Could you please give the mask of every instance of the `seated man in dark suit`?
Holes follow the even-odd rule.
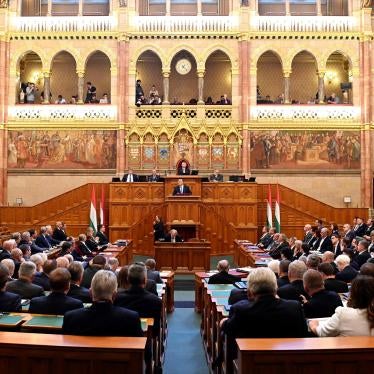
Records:
[[[3,242],[2,247],[2,249],[0,246],[0,262],[4,259],[9,258],[10,260],[11,256],[11,250],[16,247],[16,245],[15,241],[11,240],[7,240]]]
[[[248,298],[248,294],[247,289],[243,289],[233,288],[230,292],[228,303],[230,305],[232,305],[242,300],[247,300]]]
[[[139,180],[139,178],[137,174],[134,174],[132,169],[129,169],[127,174],[124,174],[123,179],[122,177],[122,182],[129,182],[127,183],[138,182]]]
[[[228,261],[226,260],[222,260],[218,262],[217,267],[218,273],[211,276],[209,279],[208,283],[211,284],[233,284],[239,281],[241,281],[241,278],[235,276],[230,274],[229,273],[230,266]]]
[[[21,298],[19,295],[9,292],[5,292],[6,285],[8,281],[9,275],[8,268],[4,265],[0,263],[0,312],[16,312],[21,311]]]
[[[221,105],[231,105],[231,101],[227,96],[227,94],[223,94],[225,95],[221,95],[219,103]]]
[[[39,253],[44,251],[44,249],[36,245],[34,239],[33,240],[31,234],[32,232],[35,236],[35,230],[31,229],[31,230],[23,232],[21,236],[21,240],[19,245],[25,244],[29,245],[31,250],[31,254]]]
[[[95,237],[99,239],[98,244],[101,246],[106,245],[110,242],[105,234],[106,229],[105,225],[101,224],[99,224],[97,228],[97,231]]]
[[[156,261],[153,259],[147,259],[145,263],[145,265],[147,269],[147,279],[151,279],[155,281],[157,283],[162,284],[163,282],[162,278],[161,280],[160,272],[158,271],[156,271]]]
[[[128,279],[130,286],[127,290],[117,294],[117,297],[114,302],[114,305],[126,308],[137,312],[141,318],[154,318],[153,332],[155,337],[159,334],[162,305],[162,301],[159,297],[145,290],[147,275],[147,271],[145,265],[138,263],[129,266],[128,273]]]
[[[147,181],[150,182],[159,182],[160,180],[160,175],[155,168],[154,170],[153,168],[152,173],[152,174],[147,177]]]
[[[357,251],[354,258],[352,262],[352,267],[353,267],[357,270],[359,270],[363,264],[367,262],[371,257],[371,256],[368,250],[369,246],[369,242],[365,240],[360,240],[357,246]]]
[[[269,255],[274,259],[281,259],[281,255],[282,251],[288,248],[289,248],[289,246],[286,235],[282,233],[281,232],[278,236],[278,238],[275,243],[275,244],[269,251]]]
[[[52,247],[57,245],[61,242],[60,241],[53,238],[53,230],[51,225],[46,225],[46,238]]]
[[[29,312],[31,313],[64,315],[68,311],[84,307],[82,301],[81,301],[66,295],[69,290],[71,277],[69,271],[64,268],[57,268],[50,273],[50,279],[51,293],[47,296],[33,298],[30,303]]]
[[[221,320],[221,325],[223,330],[227,335],[229,339],[240,338],[274,338],[297,337],[303,337],[307,336],[307,328],[302,307],[300,303],[293,301],[280,299],[276,297],[277,284],[275,275],[269,268],[261,267],[255,269],[248,274],[248,297],[254,301],[244,300],[239,302],[232,306],[230,312],[231,316],[227,319]]]
[[[173,193],[174,197],[176,195],[182,195],[191,194],[191,190],[190,190],[189,186],[185,185],[184,186],[183,179],[179,179],[178,181],[178,185],[174,187]]]
[[[52,246],[48,239],[47,238],[47,230],[46,226],[42,226],[40,230],[40,234],[37,237],[35,241],[35,244],[39,247],[44,249],[48,249],[52,247]]]
[[[334,253],[330,251],[327,251],[323,253],[322,258],[322,263],[328,263],[333,267],[334,273],[335,275],[338,271],[338,270],[337,266],[335,262],[335,257]]]
[[[280,298],[287,300],[293,300],[301,302],[300,294],[309,299],[308,295],[304,289],[303,284],[303,275],[308,270],[304,262],[299,260],[296,260],[289,264],[288,275],[289,281],[290,283],[284,285],[278,289],[277,293]]]
[[[223,182],[223,175],[219,173],[219,170],[217,169],[213,171],[215,172],[209,176],[209,181],[212,182]]]
[[[75,248],[71,253],[75,261],[83,261],[87,259],[88,258],[93,258],[94,256],[93,252],[92,252],[88,246],[87,247],[86,240],[87,238],[85,234],[80,234],[78,237],[78,241],[75,246]]]
[[[345,255],[339,255],[336,259],[336,263],[339,271],[336,275],[336,279],[339,280],[343,281],[347,283],[351,283],[354,278],[358,275],[358,271],[350,265],[350,260],[349,256]]]
[[[35,274],[33,281],[33,284],[39,285],[39,286],[43,287],[44,291],[50,291],[50,287],[49,276],[50,273],[57,268],[57,264],[56,260],[47,260],[43,265],[43,271]]]
[[[171,230],[170,230],[168,234],[167,234],[165,238],[165,242],[170,242],[174,243],[179,242],[183,242],[183,240],[178,234],[177,230],[173,229]]]
[[[304,314],[306,318],[319,318],[330,317],[335,313],[335,309],[340,306],[343,306],[342,302],[339,296],[336,292],[326,290],[324,287],[323,278],[319,271],[310,269],[303,275],[303,280],[304,288],[310,297],[309,301],[304,297],[302,297],[303,301]]]
[[[332,251],[333,249],[333,245],[331,240],[329,236],[329,232],[328,228],[324,227],[323,227],[320,232],[321,232],[321,239],[317,248],[315,249],[322,253],[326,252],[327,251]]]
[[[62,328],[64,334],[96,336],[125,336],[142,337],[143,333],[140,320],[138,313],[124,308],[118,307],[113,305],[113,300],[115,299],[117,290],[117,278],[113,272],[104,270],[100,270],[93,278],[90,292],[91,292],[93,303],[92,307],[70,311],[65,314]]]
[[[279,263],[279,277],[277,278],[277,282],[278,288],[282,287],[284,285],[289,284],[289,280],[288,275],[289,266],[291,262],[290,260],[281,260]]]
[[[6,290],[13,293],[20,295],[22,299],[31,299],[34,297],[43,296],[44,292],[43,288],[37,285],[32,284],[32,281],[36,272],[36,266],[33,262],[29,261],[24,261],[21,265],[19,269],[19,279],[8,282],[6,286]]]
[[[90,288],[91,286],[91,282],[95,274],[100,270],[104,269],[104,268],[106,264],[106,259],[105,257],[101,255],[96,255],[90,262],[86,269],[84,270],[82,284],[83,287]]]
[[[57,221],[56,224],[55,228],[53,231],[52,238],[60,242],[69,240],[64,230],[63,229],[63,225],[61,221]]]
[[[83,277],[83,273],[84,269],[81,263],[82,262],[74,261],[69,265],[68,269],[70,273],[71,277],[69,293],[68,291],[67,296],[80,300],[84,303],[91,303],[92,301],[91,296],[88,289],[84,287],[80,286]]]
[[[324,288],[329,291],[333,291],[337,293],[347,293],[348,291],[348,286],[346,282],[339,280],[335,279],[335,275],[333,266],[330,263],[324,262],[319,265],[318,270],[321,274],[324,281]]]
[[[186,162],[184,161],[183,160],[178,168],[177,173],[177,175],[190,175],[191,173],[189,167],[188,167]]]

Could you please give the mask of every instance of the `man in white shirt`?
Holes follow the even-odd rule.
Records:
[[[122,182],[129,182],[127,183],[138,182],[139,180],[139,179],[138,175],[134,174],[132,169],[129,169],[127,174],[124,175],[122,179]]]
[[[183,179],[179,179],[178,181],[178,185],[174,188],[173,193],[173,195],[178,195],[191,194],[191,190],[190,190],[189,186],[185,185],[184,186]]]

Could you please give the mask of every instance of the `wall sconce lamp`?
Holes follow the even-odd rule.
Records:
[[[16,203],[18,206],[22,206],[23,204],[23,198],[21,197],[17,197],[16,199]]]
[[[326,78],[328,82],[328,84],[331,84],[333,80],[334,81],[337,77],[337,73],[333,71],[327,71],[325,77],[326,75]]]
[[[351,196],[344,196],[343,199],[344,204],[345,202],[347,209],[350,203],[351,205],[352,200]]]

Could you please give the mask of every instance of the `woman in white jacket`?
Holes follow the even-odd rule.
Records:
[[[353,280],[350,295],[348,302],[347,307],[339,307],[335,310],[335,314],[331,317],[323,321],[313,320],[309,322],[309,329],[318,336],[323,337],[348,336],[374,336],[374,277],[362,275],[359,275]]]

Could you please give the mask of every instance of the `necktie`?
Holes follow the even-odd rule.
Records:
[[[133,182],[133,178],[131,173],[128,177],[128,182]]]
[[[180,189],[180,193],[183,193],[183,186],[181,186]]]

